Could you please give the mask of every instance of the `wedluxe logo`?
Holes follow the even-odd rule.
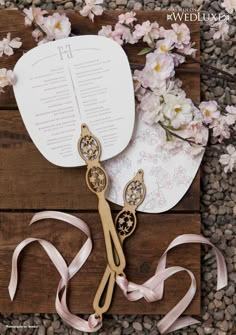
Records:
[[[205,22],[209,21],[212,22],[216,21],[214,22],[224,21],[222,20],[228,21],[230,17],[228,16],[230,15],[220,14],[215,14],[202,11],[201,12],[201,8],[197,9],[199,10],[193,9],[182,9],[182,11],[178,12],[173,11],[172,13],[168,13],[167,16],[167,21],[177,21],[194,22],[198,21],[201,22]]]

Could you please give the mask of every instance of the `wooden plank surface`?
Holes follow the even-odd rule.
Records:
[[[0,39],[6,36],[6,32],[11,32],[13,37],[21,37],[23,44],[22,49],[26,51],[36,46],[36,43],[31,35],[33,28],[24,26],[24,18],[17,10],[1,10],[0,31]],[[101,29],[102,25],[115,24],[117,16],[121,13],[118,11],[106,11],[102,17],[97,17],[94,23],[75,12],[66,12],[72,24],[72,32],[79,35],[90,34],[96,34]],[[184,82],[184,86],[190,98],[195,100],[199,100],[200,92],[200,74],[192,73],[190,74],[179,74],[178,77]],[[164,11],[160,12],[148,11],[150,12],[139,11],[137,14],[137,18],[139,22],[146,21],[144,20],[157,21],[162,26],[169,28],[172,22],[166,22],[167,12]],[[146,45],[139,43],[138,44],[125,46],[125,50],[131,63],[144,64],[145,56],[137,56],[138,52]],[[16,108],[16,103],[11,88],[8,88],[5,94],[0,95],[0,107],[6,109]],[[192,33],[191,34],[193,40],[196,44],[197,49],[199,50],[200,42],[200,31],[199,22],[188,22],[188,25]],[[9,69],[13,68],[16,62],[21,56],[23,52],[15,52],[14,56],[1,58],[1,67],[5,67]],[[199,69],[199,65],[195,63],[190,63],[181,67],[194,70]]]
[[[0,305],[0,312],[14,312],[18,313],[33,312],[55,312],[55,300],[56,288],[60,278],[46,254],[38,244],[31,245],[24,251],[20,260],[20,280],[16,297],[14,302],[10,302],[7,289],[10,276],[11,257],[15,247],[23,238],[32,237],[45,238],[53,243],[70,263],[85,240],[85,236],[75,228],[65,223],[53,220],[45,220],[32,226],[28,225],[33,213],[0,213],[0,290],[1,294]],[[159,258],[173,239],[178,235],[191,232],[199,234],[200,226],[200,219],[198,214],[154,215],[139,214],[138,219],[138,225],[135,234],[125,242],[125,252],[127,256],[127,277],[137,283],[142,283],[154,274]],[[92,313],[92,301],[106,265],[105,248],[100,220],[96,213],[88,214],[75,212],[74,214],[83,219],[88,223],[91,229],[94,243],[94,250],[82,270],[72,280],[69,296],[70,306],[73,312],[82,313]],[[109,313],[120,314],[165,314],[182,298],[189,288],[190,281],[187,275],[183,273],[170,278],[166,283],[164,299],[157,303],[145,303],[141,301],[133,303],[127,301],[122,295],[120,290],[116,289],[114,299]],[[188,314],[200,314],[200,297],[199,293],[200,283],[200,271],[199,266],[200,258],[199,245],[187,245],[176,248],[168,257],[168,265],[181,265],[193,271],[197,279],[198,292],[193,302],[186,312]]]
[[[96,209],[96,202],[87,188],[84,179],[84,169],[64,169],[54,166],[43,158],[33,144],[24,126],[18,111],[1,110],[0,115],[0,156],[2,162],[0,166],[0,208],[15,209],[34,209],[47,208],[89,210]],[[31,35],[32,28],[25,27],[23,15],[14,10],[10,11],[1,11],[0,30],[0,38],[4,37],[7,31],[12,32],[12,36],[21,36],[24,50],[28,50],[36,45]],[[114,18],[121,12],[113,11],[108,11],[102,18],[98,17],[94,24],[77,13],[69,12],[68,15],[72,23],[72,29],[74,33],[86,34],[95,34],[100,29],[102,25],[115,23]],[[183,199],[172,211],[199,211],[200,205],[200,191],[199,174],[195,179],[191,187]],[[200,83],[198,74],[182,74],[177,77],[182,79],[184,83],[184,87],[190,97],[196,101],[199,99]],[[166,23],[166,12],[156,13],[158,12],[137,12],[137,18],[141,22],[148,18],[150,21],[157,20],[160,25],[170,26],[170,23]],[[144,57],[136,55],[144,46],[139,44],[125,48],[131,63],[144,63]],[[5,94],[0,94],[0,108],[16,108],[16,104],[10,87]],[[13,57],[3,57],[0,62],[2,67],[13,68],[16,61],[22,54],[17,52]],[[194,42],[199,48],[199,23],[192,22],[190,25]],[[198,69],[198,64],[187,64],[186,68],[191,69]],[[27,175],[27,182],[24,181]],[[112,208],[117,209],[117,205]]]
[[[84,178],[85,168],[62,168],[54,166],[44,159],[33,144],[22,122],[11,88],[0,96],[0,290],[1,294],[0,311],[21,313],[28,312],[55,312],[54,306],[56,287],[60,277],[38,244],[27,247],[20,262],[20,282],[15,302],[10,302],[7,290],[10,273],[11,256],[16,245],[23,239],[30,236],[49,239],[63,254],[69,263],[72,259],[84,239],[79,231],[60,222],[45,221],[29,227],[28,224],[34,212],[43,209],[55,209],[73,211],[90,225],[94,241],[94,250],[88,261],[79,274],[72,280],[69,296],[70,306],[73,312],[82,313],[92,313],[92,301],[106,264],[105,250],[101,225],[97,212],[97,198],[88,191]],[[137,232],[124,244],[127,255],[127,274],[129,279],[141,284],[153,274],[159,258],[173,238],[183,233],[200,233],[199,205],[200,193],[199,173],[186,195],[174,209],[167,214],[159,215],[140,214]],[[189,287],[189,278],[184,274],[179,274],[167,281],[164,299],[157,303],[149,304],[142,301],[134,303],[128,302],[123,297],[120,290],[116,289],[113,303],[109,313],[126,314],[166,314],[183,296]],[[200,314],[200,246],[193,246],[183,246],[170,253],[167,265],[182,265],[193,271],[197,279],[198,289],[195,299],[185,314]],[[0,13],[0,40],[8,32],[12,32],[12,37],[22,37],[24,50],[28,50],[36,45],[31,35],[32,29],[24,26],[24,18],[15,10],[7,11],[3,9]],[[96,19],[95,24],[73,12],[66,12],[72,23],[72,32],[78,34],[96,34],[102,25],[112,24],[119,11],[109,11],[103,16]],[[200,79],[198,74],[177,74],[182,80],[189,97],[198,102],[200,93]],[[166,12],[138,12],[137,17],[140,22],[148,19],[152,21],[157,20],[161,26],[169,27],[171,23],[166,22]],[[136,55],[144,46],[138,45],[125,47],[130,62],[143,64],[144,58]],[[0,59],[0,67],[12,68],[22,53],[18,52],[12,57],[4,57]],[[189,23],[193,38],[199,50],[199,23]],[[198,70],[198,65],[189,63],[182,68],[193,71]],[[120,207],[112,205],[113,212],[117,211]]]
[[[97,204],[96,199],[89,190],[85,182],[85,168],[61,168],[53,165],[42,156],[32,142],[25,128],[18,111],[0,111],[0,156],[1,160],[0,169],[0,209],[41,209],[45,208],[50,209],[93,210],[97,209]],[[173,210],[176,211],[199,211],[199,174],[193,184],[183,199]],[[117,209],[118,206],[113,205],[113,209]]]

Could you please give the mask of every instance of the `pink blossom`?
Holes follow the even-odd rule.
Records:
[[[199,155],[203,154],[203,153],[205,149],[203,145],[197,145],[191,144],[193,145],[189,145],[185,148],[185,152],[190,155],[194,158],[199,156]]]
[[[212,25],[212,29],[216,30],[215,31],[213,38],[214,40],[219,39],[225,40],[226,36],[227,37],[229,30],[229,24],[225,21],[218,21],[220,22],[216,22]]]
[[[0,69],[0,93],[4,93],[3,87],[4,89],[7,86],[11,86],[15,84],[16,80],[16,79],[13,72],[10,70],[5,69],[7,68],[4,68]]]
[[[236,107],[231,105],[228,105],[226,108],[226,110],[227,112],[236,116]]]
[[[85,17],[87,17],[88,16],[91,21],[94,21],[94,16],[98,16],[102,15],[103,11],[103,7],[99,4],[98,4],[96,0],[85,0],[85,6],[80,10],[80,14]]]
[[[234,10],[236,10],[236,0],[224,0],[222,4],[222,7],[226,9],[225,10],[230,14],[233,14]]]
[[[114,30],[115,34],[116,34],[121,37],[122,40],[126,43],[133,44],[137,43],[138,40],[137,39],[129,28],[124,26],[123,24],[117,23]]]
[[[179,65],[184,63],[185,61],[185,57],[174,52],[170,55],[172,55],[174,62],[175,67],[179,66]]]
[[[143,115],[142,117],[143,121],[151,125],[155,123],[157,123],[164,120],[164,116],[162,112],[162,107],[160,99],[160,97],[155,95],[155,93],[148,92],[148,93],[144,95],[139,106],[140,111],[144,114]]]
[[[135,18],[136,14],[135,12],[131,11],[132,12],[123,13],[125,14],[120,14],[118,17],[119,21],[117,22],[121,24],[132,25],[137,19]]]
[[[165,29],[164,27],[160,27],[159,30],[159,37],[161,38],[168,39],[174,44],[178,43],[177,42],[177,36],[174,30],[172,29]]]
[[[102,28],[98,33],[98,35],[106,37],[112,39],[118,43],[119,45],[123,45],[125,41],[125,43],[135,44],[137,41],[137,39],[135,39],[130,29],[122,24],[118,23],[117,23],[114,28],[114,30],[112,30],[112,26],[110,25],[106,26],[102,26]]]
[[[141,86],[145,88],[147,88],[151,87],[152,83],[151,79],[150,81],[149,71],[148,71],[145,69],[144,69],[141,71],[135,70],[134,72],[133,79],[134,83],[135,91],[139,89]]]
[[[220,115],[220,111],[218,109],[218,105],[216,101],[209,101],[207,102],[202,102],[199,106],[201,112],[203,117],[203,122],[206,124],[211,124],[214,120],[215,119],[219,119],[221,114]]]
[[[163,114],[165,115],[166,123],[169,126],[177,130],[187,126],[193,119],[193,104],[191,100],[186,98],[185,94],[181,94],[176,96],[174,95],[169,95],[167,100],[166,98],[165,101],[163,109]]]
[[[53,15],[49,16],[44,19],[43,28],[43,30],[47,33],[47,37],[46,39],[50,41],[52,40],[56,40],[68,37],[70,35],[71,31],[71,24],[68,18],[65,14],[60,15],[59,13],[54,13]]]
[[[133,34],[135,39],[138,40],[142,38],[144,39],[142,40],[148,44],[148,45],[152,47],[154,43],[154,41],[160,37],[159,32],[159,24],[156,22],[150,23],[149,19],[141,24],[138,24],[135,26],[135,30]]]
[[[118,43],[119,45],[123,45],[123,39],[122,41],[121,35],[120,33],[116,31],[112,31],[112,26],[110,25],[106,25],[108,26],[102,26],[102,28],[98,33],[99,36],[103,36],[111,39]]]
[[[38,41],[40,45],[41,44],[45,41],[47,40],[42,40],[43,36],[44,36],[41,30],[37,28],[34,30],[33,29],[32,35],[37,43]]]
[[[24,9],[24,11],[23,11],[26,16],[25,17],[25,25],[27,26],[31,26],[33,22],[37,23],[39,25],[43,24],[44,19],[44,15],[49,13],[45,10],[41,10],[41,8],[39,7],[32,6],[28,9]]]
[[[226,149],[228,153],[226,154],[221,155],[219,161],[224,167],[224,172],[227,173],[228,171],[232,172],[236,164],[236,150],[234,146],[230,144],[231,145],[228,145]]]
[[[191,121],[187,127],[188,137],[189,138],[195,142],[197,144],[203,144],[203,127],[204,127],[201,121],[197,120],[199,121]]]
[[[236,107],[232,106],[227,106],[226,109],[227,114],[225,115],[224,116],[225,122],[230,126],[235,124],[236,122]]]
[[[218,138],[218,142],[220,143],[225,139],[229,139],[230,137],[230,131],[229,127],[226,122],[225,119],[226,118],[221,117],[223,118],[216,119],[210,124],[210,128],[213,129],[213,136],[217,138]]]
[[[2,42],[1,40],[0,43],[0,57],[4,56],[2,55],[4,54],[8,56],[10,56],[14,54],[14,49],[16,49],[20,48],[22,44],[21,39],[17,37],[12,39],[11,38],[11,33],[8,33],[6,38],[3,38]]]
[[[171,25],[174,32],[175,32],[176,36],[176,40],[175,47],[179,49],[183,49],[184,47],[185,46],[189,44],[191,39],[190,32],[190,31],[187,25],[183,23],[179,25],[180,24],[175,23]]]
[[[197,49],[193,48],[193,47],[192,43],[188,43],[190,44],[185,45],[180,51],[186,55],[190,55],[194,57],[196,56]]]
[[[134,91],[135,92],[139,90],[141,88],[142,84],[142,78],[143,80],[142,76],[143,72],[138,70],[135,70],[133,74]]]
[[[166,39],[160,40],[159,39],[156,43],[156,50],[160,53],[167,53],[171,51],[174,47],[174,45],[173,41],[167,38]]]
[[[150,76],[150,82],[152,82],[152,86],[156,86],[158,81],[166,80],[174,75],[174,63],[173,59],[170,55],[166,54],[161,54],[156,51],[152,53],[150,53],[146,56],[147,62],[146,60],[146,65],[144,71],[147,73],[145,74]]]

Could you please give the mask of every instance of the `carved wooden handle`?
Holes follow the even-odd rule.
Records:
[[[124,201],[125,205],[122,211],[118,213],[115,221],[116,223],[116,229],[119,235],[120,242],[122,246],[125,239],[133,233],[136,227],[136,218],[135,211],[137,207],[141,204],[144,199],[146,191],[144,182],[143,181],[143,171],[139,170],[135,177],[125,186],[124,193]],[[108,264],[95,296],[93,304],[94,309],[99,316],[107,312],[111,304],[115,283],[115,274],[109,266]],[[119,257],[115,252],[115,259],[119,259]]]
[[[118,274],[123,274],[125,267],[126,263],[125,258],[121,244],[114,225],[111,214],[109,205],[101,193],[97,195],[99,199],[98,208],[102,223],[105,241],[108,263],[111,269]]]
[[[102,279],[100,283],[93,302],[93,306],[95,313],[101,317],[102,317],[103,314],[107,312],[111,304],[112,297],[115,284],[115,272],[111,271],[111,270],[108,264],[102,278]]]
[[[81,136],[78,143],[78,148],[80,155],[87,165],[87,169],[86,178],[87,184],[90,190],[97,195],[98,199],[98,208],[103,228],[104,235],[107,255],[108,263],[111,269],[118,274],[122,274],[125,267],[125,258],[113,221],[109,205],[105,198],[105,192],[107,188],[108,184],[108,177],[105,171],[100,164],[99,160],[101,153],[101,148],[99,140],[93,135],[85,124],[82,124],[81,129]]]

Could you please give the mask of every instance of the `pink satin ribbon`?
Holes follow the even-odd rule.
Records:
[[[166,260],[168,251],[177,246],[188,243],[198,243],[210,245],[213,249],[217,260],[217,291],[227,285],[227,271],[224,259],[220,251],[203,236],[191,234],[186,234],[178,237],[172,241],[161,258],[156,269],[155,275],[141,285],[130,282],[123,276],[118,276],[116,281],[126,298],[131,301],[136,301],[143,298],[148,302],[154,302],[162,299],[164,291],[164,281],[177,273],[184,271],[190,276],[191,284],[188,291],[178,304],[159,322],[157,326],[161,334],[165,334],[197,323],[199,322],[193,318],[188,316],[180,318],[180,316],[190,304],[196,293],[196,282],[193,273],[187,269],[179,266],[170,267],[166,268]],[[17,268],[18,258],[22,250],[29,244],[36,241],[40,243],[59,272],[61,277],[57,290],[55,306],[57,312],[63,320],[75,329],[86,332],[95,332],[102,327],[102,320],[94,314],[89,317],[88,322],[70,312],[67,306],[67,290],[69,281],[80,269],[86,261],[92,250],[92,242],[89,228],[85,222],[74,216],[59,212],[51,211],[47,211],[36,214],[33,218],[30,224],[37,222],[44,219],[54,219],[63,221],[71,224],[86,234],[87,240],[68,267],[65,261],[57,249],[49,242],[45,240],[34,238],[30,238],[23,241],[17,246],[13,254],[11,278],[9,285],[9,293],[12,301],[14,298],[18,281],[18,272]]]
[[[228,282],[227,270],[224,258],[220,251],[210,242],[202,236],[193,234],[186,234],[178,237],[172,241],[160,259],[154,276],[141,285],[130,282],[124,277],[117,277],[116,283],[117,282],[127,299],[131,301],[136,301],[143,298],[148,302],[154,302],[162,299],[164,291],[164,281],[176,273],[184,271],[190,276],[191,282],[190,288],[182,299],[157,325],[158,328],[161,334],[165,334],[200,322],[195,319],[187,316],[185,317],[179,318],[189,305],[194,297],[196,292],[196,283],[195,278],[192,272],[182,267],[178,267],[178,266],[166,268],[167,252],[180,245],[188,243],[195,243],[206,244],[212,247],[216,257],[217,263],[217,290],[219,290],[226,286]]]
[[[86,332],[94,332],[100,329],[102,325],[101,321],[95,314],[91,315],[87,321],[71,313],[68,308],[67,303],[67,292],[69,281],[81,268],[88,258],[92,250],[92,242],[90,230],[86,223],[77,217],[64,213],[53,211],[47,211],[38,213],[31,219],[30,225],[44,219],[54,219],[66,222],[81,230],[88,237],[82,247],[68,267],[65,261],[58,250],[49,242],[43,239],[31,238],[22,241],[16,248],[13,254],[12,263],[12,269],[10,282],[8,287],[11,300],[13,300],[16,292],[18,281],[18,269],[17,265],[19,256],[22,250],[29,244],[33,242],[39,242],[55,266],[61,277],[57,290],[55,305],[56,310],[62,319],[75,329]]]

